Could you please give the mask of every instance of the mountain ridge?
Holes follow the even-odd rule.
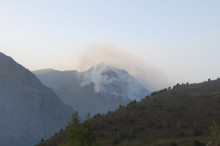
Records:
[[[10,57],[0,53],[0,114],[0,130],[1,128],[0,137],[0,145],[16,145],[20,146],[33,145],[40,141],[41,138],[46,138],[52,135],[56,131],[60,130],[60,128],[64,128],[68,121],[71,116],[72,110],[70,107],[63,103],[51,89],[43,85],[38,78],[27,69],[22,66],[15,61]]]

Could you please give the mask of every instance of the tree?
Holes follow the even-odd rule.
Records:
[[[81,142],[80,146],[88,146],[95,145],[96,141],[96,137],[92,126],[89,120],[85,120],[85,121],[81,123],[80,128],[80,134],[79,132],[80,138],[80,144]]]
[[[44,140],[42,137],[41,142],[41,143],[45,141]]]
[[[213,125],[210,126],[211,136],[211,140],[217,145],[218,145],[217,138],[219,138],[220,134],[220,128],[218,124],[217,124],[214,120]]]
[[[220,128],[216,122],[214,120],[213,125],[210,126],[211,135],[215,138],[217,138],[220,134]]]
[[[73,114],[68,126],[67,127],[67,133],[68,141],[69,145],[74,146],[93,146],[98,145],[96,139],[94,131],[92,126],[90,122],[89,113],[86,117],[84,122],[80,123],[79,120],[78,112],[76,112]]]
[[[79,119],[78,112],[76,112],[72,114],[72,116],[71,120],[70,120],[66,130],[67,132],[68,143],[71,145],[78,145],[80,143],[79,134],[80,130],[79,132],[80,129],[79,128],[80,123],[79,125]]]
[[[198,136],[202,134],[202,132],[198,123],[195,122],[194,125],[193,130],[193,134],[194,136]]]
[[[120,103],[119,105],[119,109],[122,109],[123,107]]]

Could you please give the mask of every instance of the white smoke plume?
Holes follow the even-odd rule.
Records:
[[[158,90],[160,89],[168,86],[168,84],[165,77],[163,73],[157,69],[155,67],[151,66],[142,60],[142,59],[131,52],[125,49],[121,48],[117,48],[114,44],[109,42],[104,41],[102,42],[95,43],[86,48],[84,52],[81,55],[75,65],[78,71],[85,71],[91,67],[96,65],[100,63],[105,63],[105,64],[113,66],[117,68],[123,69],[127,71],[133,76],[150,91]]]

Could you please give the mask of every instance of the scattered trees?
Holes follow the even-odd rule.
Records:
[[[167,87],[166,89],[165,87],[164,89],[157,91],[152,92],[151,95],[152,96],[160,94],[168,91]],[[171,88],[170,87],[170,89],[171,89]]]

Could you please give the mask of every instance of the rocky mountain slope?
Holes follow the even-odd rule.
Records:
[[[65,127],[70,117],[71,117],[72,109],[61,101],[53,91],[45,86],[28,70],[14,61],[13,59],[1,53],[0,54],[0,130],[0,145],[15,146],[28,146],[33,145],[39,142],[41,138],[47,138],[56,132]]]
[[[60,98],[64,102],[72,107],[79,112],[82,117],[89,112],[93,115],[97,113],[105,113],[110,110],[115,110],[120,104],[125,105],[131,101],[135,100],[139,101],[146,96],[150,94],[149,91],[127,72],[125,70],[121,70],[101,63],[95,66],[84,72],[72,71],[62,71],[64,72],[49,69],[37,71],[34,72],[37,77],[47,86],[53,89]]]

